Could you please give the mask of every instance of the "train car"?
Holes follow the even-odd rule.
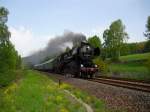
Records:
[[[74,47],[70,50],[67,52],[63,53],[55,58],[40,64],[35,65],[34,68],[38,70],[47,71],[52,71],[56,73],[65,74],[70,74],[74,76],[74,77],[91,78],[95,75],[94,74],[98,71],[97,65],[95,65],[92,61],[93,57],[100,54],[100,50],[97,48],[93,48],[88,42],[84,41],[79,45]]]
[[[42,71],[53,71],[54,67],[53,69],[54,65],[54,63],[55,59],[51,59],[43,63],[34,65],[34,69]]]

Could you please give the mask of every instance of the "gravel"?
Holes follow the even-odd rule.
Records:
[[[54,74],[47,74],[56,81],[58,81],[59,78],[62,82],[68,83],[76,87],[88,92],[89,93],[95,96],[100,99],[105,101],[108,108],[118,111],[116,110],[122,110],[122,109],[127,111],[128,112],[150,112],[150,93],[146,92],[137,91],[120,87],[117,87],[109,85],[99,83],[95,82],[93,82],[81,79],[74,78],[70,78]]]

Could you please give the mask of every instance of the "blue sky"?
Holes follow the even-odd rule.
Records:
[[[87,37],[95,34],[99,35],[102,40],[102,34],[105,29],[108,28],[111,23],[112,22],[118,19],[121,19],[126,27],[126,30],[131,38],[127,42],[136,42],[146,40],[142,33],[146,30],[145,26],[147,18],[150,14],[150,0],[0,0],[0,5],[6,7],[10,11],[8,25],[12,34],[12,41],[15,45],[16,48],[22,56],[29,55],[33,51],[45,47],[48,40],[56,35],[61,35],[65,30],[69,30],[75,32],[80,32],[84,33]],[[27,48],[26,44],[29,44],[30,41],[30,44]]]

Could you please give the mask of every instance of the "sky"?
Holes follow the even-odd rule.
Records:
[[[18,51],[21,56],[27,56],[33,52],[45,47],[50,39],[55,37],[57,35],[61,35],[67,30],[79,33],[82,33],[88,37],[95,35],[98,35],[102,41],[103,31],[108,28],[112,22],[118,19],[121,19],[123,23],[126,27],[126,31],[129,35],[130,39],[129,38],[128,42],[136,42],[143,41],[146,39],[143,35],[143,33],[146,29],[145,26],[148,16],[150,16],[150,0],[0,0],[0,6],[6,7],[9,11],[8,21],[7,24],[11,33],[11,40],[15,47]]]

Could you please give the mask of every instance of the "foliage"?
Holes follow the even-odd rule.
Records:
[[[2,86],[3,87],[9,85],[11,81],[12,82],[16,77],[16,73],[15,75],[14,71],[7,71],[4,73],[0,73],[0,88]]]
[[[149,76],[150,74],[150,55],[149,53],[149,58],[147,62],[146,61],[146,66],[149,72]]]
[[[144,51],[146,52],[150,52],[150,40],[147,40],[147,41],[144,47]]]
[[[0,75],[4,75],[0,77],[3,77],[3,79],[7,80],[7,77],[9,82],[10,78],[10,77],[14,77],[12,76],[8,77],[7,75],[9,74],[9,75],[13,75],[13,73],[10,74],[9,72],[21,67],[21,57],[20,57],[12,44],[9,39],[10,37],[10,33],[6,24],[7,20],[7,17],[9,13],[7,9],[3,7],[0,7],[0,73],[1,73]],[[2,82],[6,82],[1,80],[0,84],[4,85],[2,83]]]
[[[125,31],[125,27],[120,19],[115,21],[110,25],[109,29],[106,29],[103,34],[104,43],[104,47],[106,50],[106,57],[111,57],[111,59],[115,61],[119,60],[120,52],[123,46],[122,47],[123,43],[127,40],[125,39],[128,39],[128,35]]]
[[[147,31],[150,31],[150,16],[148,16],[146,27],[147,27]]]
[[[141,53],[142,54],[150,51],[148,50],[150,46],[150,43],[144,41],[144,42],[129,43],[123,43],[122,46],[120,53],[120,56],[130,55],[133,54],[137,54]],[[105,47],[101,49],[101,55],[103,58],[104,59],[112,57],[110,56],[110,52],[107,51],[109,50]]]
[[[5,24],[7,21],[7,17],[9,13],[7,9],[3,7],[0,7],[0,44],[4,44],[2,43],[6,44],[8,43],[5,43],[9,41],[10,33],[8,30],[8,28],[6,24]]]
[[[148,38],[146,39],[150,40],[150,16],[148,16],[146,27],[147,29],[145,33],[143,34]]]
[[[129,43],[127,44],[129,51],[128,55],[129,54],[142,53],[146,52],[144,50],[145,48],[144,47],[146,42],[140,42],[138,43]]]
[[[13,82],[14,80],[18,79],[23,76],[23,75],[22,71],[18,70],[13,71],[15,70],[9,70],[7,71],[3,72],[5,73],[0,73],[0,88],[2,86],[3,87],[7,86]]]
[[[19,56],[17,52],[17,56],[18,55],[16,62],[16,67],[17,69],[21,69],[22,67],[22,59],[20,55]]]
[[[105,73],[108,72],[108,68],[106,63],[99,57],[96,57],[93,61],[98,67],[98,68],[101,73]]]
[[[146,32],[144,34],[146,38],[147,36],[147,43],[145,45],[145,50],[146,52],[150,52],[150,16],[148,16],[146,27]]]
[[[17,58],[17,52],[15,50],[13,45],[9,42],[7,42],[7,45],[1,44],[0,49],[0,57],[1,55],[0,60],[0,71],[3,71],[11,69],[15,69],[16,68]]]
[[[100,57],[101,55],[102,60],[106,60],[107,56],[107,49],[105,48],[101,48],[101,52]]]
[[[95,36],[88,38],[88,41],[93,48],[98,48],[96,47],[101,48],[101,41],[99,37],[95,35]]]
[[[5,19],[1,19],[0,20],[1,20],[0,25],[0,57],[1,55],[0,60],[0,70],[1,72],[7,70],[12,69],[16,69],[18,65],[17,66],[17,61],[20,60],[18,54],[15,49],[13,45],[12,44],[9,39],[10,35],[10,31],[9,33],[8,28],[5,23],[7,22],[3,20]],[[0,12],[1,18],[5,17],[6,19],[7,17],[8,11],[4,7],[0,7]]]

